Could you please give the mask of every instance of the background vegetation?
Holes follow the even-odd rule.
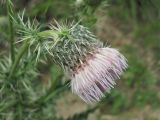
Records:
[[[1,99],[7,96],[7,100],[0,102],[0,120],[77,120],[152,120],[160,120],[160,40],[160,0],[81,0],[13,0],[13,9],[14,11],[13,16],[18,13],[22,13],[25,8],[25,18],[29,17],[31,20],[35,19],[43,25],[45,23],[51,23],[55,19],[58,21],[70,20],[81,21],[82,24],[88,27],[105,43],[113,47],[117,47],[126,57],[128,60],[129,67],[121,79],[117,81],[117,86],[111,92],[111,94],[107,94],[105,99],[97,105],[87,105],[76,96],[71,94],[71,92],[65,81],[66,79],[61,69],[52,63],[45,64],[43,63],[38,64],[36,70],[31,69],[34,65],[34,64],[31,58],[26,59],[21,66],[23,69],[26,64],[27,75],[21,68],[17,74],[23,77],[18,79],[24,82],[32,88],[27,88],[27,93],[24,89],[23,85],[15,92],[9,90],[4,93],[1,92],[2,86],[0,82],[0,95]],[[0,55],[8,54],[9,48],[9,41],[11,37],[18,41],[18,37],[14,35],[16,30],[9,27],[11,22],[8,20],[6,2],[5,0],[1,3],[0,12]],[[41,99],[34,105],[38,106],[34,106],[29,102],[36,99]],[[21,103],[15,103],[18,98]],[[33,98],[24,98],[29,95]],[[1,63],[6,62],[8,58],[5,59]],[[24,97],[19,98],[19,94]],[[41,72],[37,75],[37,71]]]

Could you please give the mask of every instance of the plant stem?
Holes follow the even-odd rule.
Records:
[[[13,13],[12,4],[11,0],[7,0],[7,11],[9,22],[9,34],[10,44],[10,48],[11,58],[13,62],[15,59],[14,46],[14,32],[13,21],[11,16],[13,16]]]
[[[47,103],[47,101],[54,98],[55,96],[63,91],[67,90],[68,89],[68,85],[66,84],[62,87],[58,88],[57,90],[53,90],[52,86],[54,86],[53,83],[52,85],[46,94],[38,99],[35,103]]]
[[[39,36],[43,38],[49,38],[53,37],[55,39],[59,38],[58,37],[58,32],[53,30],[44,30],[46,31],[39,32],[38,35]]]
[[[8,79],[11,79],[13,75],[16,71],[16,69],[21,58],[29,46],[28,40],[25,40],[25,41],[19,51],[16,57],[12,67],[11,66],[11,71],[10,71]]]

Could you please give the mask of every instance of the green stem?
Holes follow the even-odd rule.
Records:
[[[49,100],[53,98],[57,95],[61,93],[61,92],[66,90],[68,87],[69,86],[64,86],[58,89],[54,92],[50,90],[49,91],[43,98],[43,99],[40,100],[40,101],[45,103]]]
[[[58,38],[58,32],[53,30],[44,30],[46,31],[39,32],[38,35],[39,36],[43,38],[49,38],[53,37],[54,39]]]
[[[28,49],[29,45],[28,40],[25,40],[25,41],[20,49],[20,50],[16,57],[12,67],[11,66],[11,71],[10,71],[8,79],[11,79],[14,74],[15,73],[19,62],[21,58],[27,49]]]
[[[51,87],[46,94],[38,99],[36,102],[37,103],[47,103],[47,101],[54,98],[55,96],[63,91],[67,90],[68,88],[67,84],[62,87],[58,88],[57,90],[53,90],[52,86],[54,86],[53,83]]]
[[[44,38],[53,38],[54,39],[54,43],[52,47],[57,46],[55,45],[59,42],[60,38],[59,40],[58,37],[59,33],[57,31],[51,30],[44,30],[46,31],[39,32],[38,35],[39,37]]]
[[[12,3],[10,0],[7,0],[7,11],[9,22],[9,33],[10,45],[10,49],[12,61],[16,60],[15,59],[14,46],[14,32],[13,21],[11,16],[13,16]]]

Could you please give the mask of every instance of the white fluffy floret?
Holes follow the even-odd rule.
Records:
[[[99,48],[96,53],[94,53],[92,57],[84,62],[85,63],[81,63],[81,67],[83,67],[84,68],[79,68],[73,75],[71,79],[71,86],[72,92],[76,94],[82,98],[85,102],[90,103],[96,102],[101,100],[105,95],[104,94],[105,92],[109,92],[112,87],[116,84],[115,81],[115,79],[119,79],[121,77],[120,76],[127,67],[128,66],[125,58],[122,54],[118,52],[118,50],[111,48],[108,47],[104,48]]]

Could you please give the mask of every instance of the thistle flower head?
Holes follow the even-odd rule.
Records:
[[[104,94],[105,92],[109,92],[111,88],[113,88],[116,83],[115,82],[116,79],[120,78],[120,76],[127,67],[127,65],[125,57],[115,49],[114,48],[104,47],[102,43],[85,27],[77,24],[73,26],[69,26],[67,34],[62,34],[57,38],[59,39],[54,48],[52,54],[53,52],[53,57],[55,61],[59,63],[64,69],[67,73],[68,72],[71,79],[71,86],[72,92],[78,95],[85,101],[88,103],[90,103],[102,100],[100,99],[105,96]],[[59,28],[57,30],[62,32],[65,29],[58,24]],[[66,26],[65,28],[66,31]]]

